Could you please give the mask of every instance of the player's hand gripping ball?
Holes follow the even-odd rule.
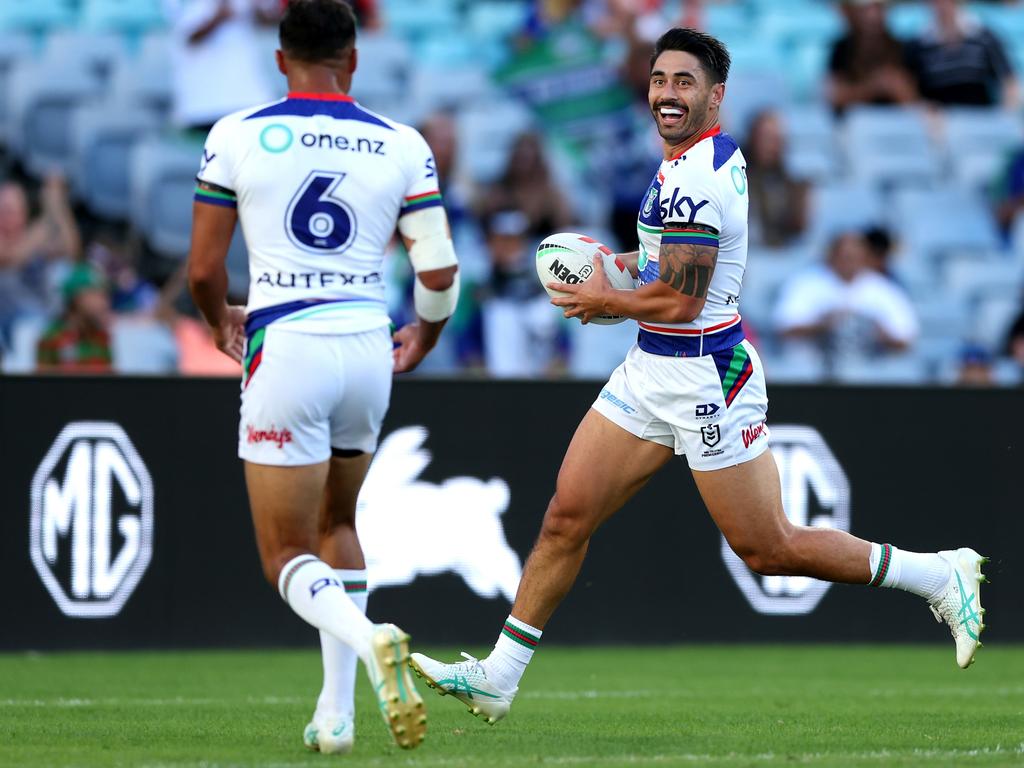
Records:
[[[557,233],[549,236],[538,246],[536,257],[537,273],[542,285],[551,297],[569,297],[570,294],[548,287],[553,282],[569,285],[577,285],[591,279],[595,273],[594,263],[596,256],[600,256],[605,275],[612,288],[620,290],[632,290],[636,288],[636,282],[624,264],[610,248],[591,238],[577,233]],[[607,325],[619,323],[627,318],[619,315],[597,315],[589,318],[588,322]]]

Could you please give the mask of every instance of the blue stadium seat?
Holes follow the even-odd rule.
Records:
[[[888,12],[888,26],[895,36],[902,39],[908,39],[916,37],[922,33],[933,21],[933,12],[926,4],[906,3],[892,5]]]
[[[914,304],[920,325],[919,339],[933,338],[956,339],[962,341],[970,337],[972,328],[970,306],[955,296],[949,296],[939,292],[930,297],[917,299]]]
[[[130,161],[133,145],[147,135],[156,134],[161,124],[152,112],[114,102],[80,107],[74,112],[72,124],[72,159],[70,176],[75,192],[95,214],[112,219],[126,219],[130,211]]]
[[[1024,266],[1009,258],[998,256],[986,258],[980,254],[971,253],[946,259],[942,265],[942,274],[947,292],[969,302],[982,302],[988,298],[1009,294],[1016,296],[1015,287],[1024,284]]]
[[[12,71],[18,63],[30,61],[35,56],[35,45],[31,36],[22,32],[0,32],[0,145],[6,144],[9,127],[8,88],[8,82]]]
[[[978,306],[973,314],[972,337],[994,351],[1001,350],[1005,342],[1010,326],[1024,307],[1019,285],[1004,290],[1003,294],[986,297]]]
[[[996,108],[948,108],[943,112],[945,149],[954,180],[977,190],[985,190],[1002,172],[1008,153],[1024,143],[1024,120],[1019,114]]]
[[[166,121],[169,117],[173,101],[172,62],[168,47],[157,43],[155,38],[147,38],[134,59],[122,63],[113,73],[110,83],[110,96],[116,100],[146,108]]]
[[[378,111],[400,120],[406,117],[395,112],[393,107],[407,104],[411,101],[408,92],[403,84],[403,78],[408,76],[412,59],[410,50],[405,41],[388,33],[374,32],[361,35],[357,41],[359,67],[354,77],[352,93],[360,102],[372,110]]]
[[[843,32],[844,25],[840,14],[833,4],[804,0],[789,0],[784,3],[773,0],[761,0],[760,5],[764,7],[757,36],[776,40],[788,51],[806,43],[828,48]]]
[[[116,69],[128,61],[128,52],[123,38],[116,34],[107,32],[89,32],[76,29],[55,30],[47,36],[43,52],[44,59],[55,66],[86,71],[100,78],[106,83]]]
[[[787,52],[785,71],[794,97],[799,100],[810,102],[824,102],[825,76],[831,48],[830,44],[810,39],[796,42]]]
[[[823,103],[801,107],[792,106],[778,112],[783,122],[786,141],[786,167],[794,176],[811,180],[818,183],[826,183],[840,175],[840,159],[835,140],[836,124],[831,112]]]
[[[158,139],[146,139],[136,144],[132,150],[130,172],[132,221],[154,250],[163,256],[182,258],[188,253],[190,238],[192,203],[201,147],[193,145],[172,143]]]
[[[884,197],[877,187],[857,180],[850,180],[817,186],[811,194],[810,242],[821,248],[835,235],[850,230],[862,230],[871,225],[885,223],[886,218]]]
[[[500,98],[493,104],[468,104],[456,115],[458,165],[468,173],[475,182],[486,183],[495,180],[504,169],[511,146],[518,135],[532,127],[532,116],[526,108],[516,101],[506,98]]]
[[[788,83],[783,75],[777,71],[767,68],[759,72],[740,70],[730,75],[727,86],[726,97],[723,103],[723,126],[739,141],[744,141],[751,122],[758,112],[767,109],[784,113],[788,108],[790,100]]]
[[[0,4],[0,30],[9,31],[22,31],[39,34],[55,28],[72,26],[76,20],[74,4],[68,0],[3,0]]]
[[[840,362],[832,373],[836,380],[845,384],[876,385],[918,385],[926,383],[929,379],[929,364],[911,351],[902,354],[852,360]]]
[[[109,31],[136,38],[150,30],[162,27],[167,23],[159,0],[83,0],[79,25],[84,29],[98,31]]]
[[[940,171],[940,157],[932,145],[925,112],[915,108],[877,107],[858,107],[850,110],[845,121],[847,160],[848,166],[855,177],[868,183],[885,185],[904,184],[928,184],[937,179]]]
[[[1003,246],[992,214],[985,200],[976,193],[956,184],[933,189],[906,188],[897,190],[893,196],[890,224],[911,248],[933,257],[961,251],[970,254],[986,253],[1000,250]]]
[[[456,0],[393,0],[383,6],[385,25],[389,30],[410,40],[433,36],[457,36],[460,32],[461,18]]]
[[[8,135],[9,145],[22,157],[29,172],[40,177],[53,169],[67,173],[71,157],[71,141],[70,118],[75,107],[98,99],[102,87],[98,78],[86,71],[66,68],[53,62],[42,61],[19,64],[12,72],[9,82],[10,129]]]

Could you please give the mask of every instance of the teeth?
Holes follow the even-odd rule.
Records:
[[[681,115],[683,114],[682,110],[676,108],[662,107],[660,110],[661,114],[666,115]]]

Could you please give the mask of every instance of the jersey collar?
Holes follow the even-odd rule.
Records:
[[[669,159],[669,161],[677,160],[686,152],[693,148],[696,144],[705,139],[712,137],[721,133],[721,129],[720,124],[716,124],[711,128],[701,134],[676,154]]]
[[[339,93],[325,93],[303,92],[288,92],[287,99],[300,99],[305,100],[328,101],[353,102],[353,98],[347,94]]]

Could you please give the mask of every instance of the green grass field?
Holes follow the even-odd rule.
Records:
[[[830,646],[615,648],[596,649],[540,648],[509,718],[493,728],[471,717],[460,704],[421,687],[430,716],[427,740],[417,751],[403,752],[392,746],[363,680],[358,691],[357,744],[352,756],[332,758],[304,751],[300,734],[310,714],[319,685],[319,657],[310,651],[0,655],[0,766],[165,766],[170,767],[343,765],[348,766],[744,766],[767,765],[860,766],[1024,766],[1024,647],[986,647],[967,673],[954,667],[952,643],[947,646],[854,647]]]

